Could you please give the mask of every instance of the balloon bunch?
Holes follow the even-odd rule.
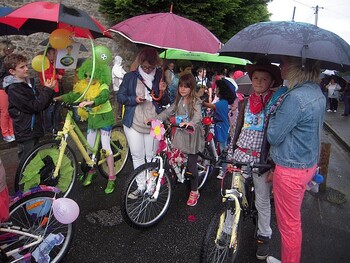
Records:
[[[56,29],[50,34],[49,41],[50,45],[55,49],[63,49],[72,44],[73,40],[72,37],[72,32],[66,29]],[[40,72],[44,71],[49,68],[49,61],[47,57],[43,55],[38,55],[32,59],[32,67],[35,71]]]

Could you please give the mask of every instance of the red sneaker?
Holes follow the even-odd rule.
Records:
[[[198,191],[191,191],[189,197],[187,201],[187,205],[190,206],[194,206],[196,205],[200,195]]]

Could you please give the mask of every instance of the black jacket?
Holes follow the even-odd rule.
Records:
[[[35,86],[34,81],[31,80],[31,86],[24,82],[19,81],[11,75],[4,77],[4,88],[8,95],[9,105],[8,110],[13,122],[16,141],[23,142],[34,138],[38,138],[44,136],[44,131],[43,127],[42,114],[43,110],[48,107],[53,95],[53,90],[47,87],[41,88],[39,91]]]

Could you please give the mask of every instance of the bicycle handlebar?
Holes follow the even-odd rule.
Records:
[[[240,169],[243,167],[254,169],[252,168],[259,168],[257,169],[263,168],[268,169],[272,168],[272,164],[263,164],[251,162],[240,162],[236,161],[222,160],[222,162],[226,163],[231,164],[236,167]]]
[[[61,101],[53,101],[51,104],[53,105],[58,104],[65,108],[69,109],[70,110],[76,109],[79,108],[79,103],[69,103]],[[88,111],[92,109],[91,108],[90,106],[86,106],[82,108],[86,110]]]
[[[176,128],[185,129],[190,131],[194,131],[194,128],[191,126],[179,126],[178,124],[174,124],[163,122],[163,123],[165,127],[165,129],[170,128]],[[147,122],[147,125],[150,126],[151,126],[151,122]]]

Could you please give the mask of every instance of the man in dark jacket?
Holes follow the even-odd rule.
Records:
[[[26,57],[20,54],[11,54],[4,59],[4,68],[10,74],[4,78],[3,85],[8,95],[9,105],[9,113],[13,121],[15,135],[18,146],[18,155],[21,163],[24,158],[44,134],[42,118],[42,112],[49,104],[53,96],[53,90],[57,81],[46,80],[44,87],[39,91],[35,86],[33,81],[30,81],[29,77]]]

